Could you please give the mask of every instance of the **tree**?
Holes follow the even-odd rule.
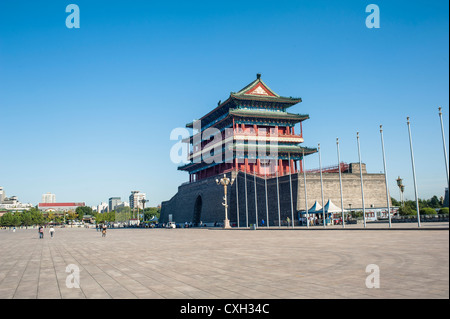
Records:
[[[42,224],[44,218],[42,212],[36,207],[32,207],[29,211],[31,215],[32,220],[32,224],[34,225],[38,225]]]
[[[429,207],[434,208],[438,208],[442,207],[441,203],[437,196],[435,194],[432,198],[427,201],[428,208]]]
[[[399,208],[399,213],[401,216],[405,216],[416,215],[417,213],[417,211],[411,208],[410,205],[406,205]]]
[[[128,221],[131,217],[131,211],[130,207],[117,207],[115,213],[115,221],[118,222],[124,222]]]
[[[78,216],[75,211],[70,210],[69,212],[68,210],[67,219],[67,220],[71,222],[72,224],[74,219],[75,220],[77,217]]]
[[[82,220],[85,215],[93,215],[93,212],[91,207],[87,206],[81,206],[76,208],[76,212],[78,215],[78,219],[81,220]]]
[[[31,212],[27,211],[26,211],[21,214],[22,224],[27,227],[32,225],[33,224],[33,220]]]
[[[21,225],[22,222],[21,215],[19,212],[15,212],[14,214],[13,212],[12,219],[12,226],[18,227],[17,226]]]
[[[436,213],[435,209],[429,207],[425,207],[420,209],[420,214],[423,215],[435,215]]]
[[[156,207],[147,207],[149,208],[145,208],[144,213],[144,218],[145,220],[149,220],[153,218],[154,216],[159,219],[160,215],[160,208]]]
[[[397,206],[397,207],[401,206],[401,202],[397,201],[395,198],[391,197],[391,201],[393,206]]]
[[[47,215],[46,220],[46,222],[50,222],[54,220],[55,218],[55,213],[51,212],[50,211]]]
[[[2,226],[9,227],[13,226],[13,214],[10,212],[6,212],[1,218],[1,224]]]

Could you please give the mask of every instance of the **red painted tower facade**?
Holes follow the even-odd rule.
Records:
[[[189,150],[188,163],[179,167],[180,170],[189,172],[189,181],[194,182],[209,177],[233,171],[240,171],[266,178],[300,172],[302,171],[301,160],[304,156],[317,152],[316,148],[309,148],[300,146],[303,140],[302,122],[310,117],[306,114],[288,113],[287,109],[301,102],[301,98],[285,97],[278,95],[263,82],[259,73],[256,79],[237,93],[232,92],[226,101],[218,103],[217,107],[199,119],[187,124],[186,127],[193,129],[193,134],[183,142],[189,143]],[[299,132],[295,133],[295,126],[300,123]]]

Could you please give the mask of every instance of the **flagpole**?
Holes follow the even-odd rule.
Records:
[[[386,165],[385,153],[384,144],[383,134],[382,125],[380,125],[380,129],[381,141],[382,149],[383,161],[385,180],[386,192],[387,204],[388,212],[389,224],[389,228],[391,228],[391,216],[390,201],[389,194],[388,181]]]
[[[280,207],[280,203],[279,190],[279,186],[278,169],[279,169],[277,164],[276,178],[277,184],[277,195],[278,209],[278,213],[279,227],[281,227],[281,222]]]
[[[366,217],[365,206],[364,195],[363,182],[362,169],[362,165],[360,147],[359,132],[357,132],[357,136],[358,154],[359,158],[360,174],[361,191],[362,197],[362,204],[363,212],[364,228],[366,228]]]
[[[267,162],[265,162],[265,166],[264,168],[265,174],[264,179],[265,177],[265,188],[266,210],[266,216],[267,228],[269,228],[269,220],[268,205],[268,201],[267,184]]]
[[[337,149],[338,161],[339,176],[340,186],[341,204],[341,209],[342,223],[342,227],[345,228],[345,222],[344,211],[343,196],[342,185],[341,170],[340,159],[339,144],[339,140],[340,139],[336,138]]]
[[[305,209],[307,221],[307,228],[309,228],[309,215],[308,210],[307,197],[306,180],[305,162],[304,154],[304,150],[302,150],[302,159],[303,165],[302,169],[303,169],[304,180],[305,198]]]
[[[321,194],[323,218],[323,227],[326,228],[326,220],[324,203],[324,199],[323,184],[322,171],[321,156],[320,147],[320,143],[318,144],[319,160],[320,177],[321,185]]]
[[[291,205],[291,212],[292,224],[292,228],[294,228],[294,216],[293,201],[292,184],[292,171],[290,157],[290,153],[289,151],[288,156],[289,169],[290,187]]]
[[[253,172],[254,176],[254,185],[255,201],[255,210],[256,226],[254,227],[258,228],[258,213],[257,196],[256,173],[255,171]]]
[[[247,171],[248,161],[248,157],[247,159],[247,163],[245,165],[245,194],[246,210],[246,227],[248,227],[248,203],[247,186]]]
[[[418,227],[421,227],[420,216],[419,204],[418,199],[418,194],[416,182],[415,166],[414,159],[413,148],[411,135],[410,122],[409,117],[407,117],[407,123],[409,135],[410,147],[411,159],[413,175],[414,187],[416,204],[417,214],[418,223]]]
[[[237,168],[236,169],[236,194],[237,210],[237,225],[238,229],[240,227],[239,218],[239,198],[238,194],[239,194],[238,186],[238,182],[239,172]]]
[[[441,124],[441,128],[443,144],[444,153],[446,170],[447,184],[448,189],[450,190],[449,177],[449,169],[447,155],[446,145],[445,140],[445,136],[443,123],[442,116],[442,109],[443,108],[439,107],[439,115]]]

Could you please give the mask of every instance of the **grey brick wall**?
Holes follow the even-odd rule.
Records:
[[[173,215],[173,220],[178,223],[194,222],[194,209],[197,198],[201,195],[202,203],[200,220],[205,223],[223,222],[225,214],[222,203],[224,194],[223,186],[218,186],[215,181],[216,177],[212,177],[197,182],[181,185],[176,195],[170,200],[162,203],[160,222],[167,222],[169,213]],[[255,224],[261,225],[263,219],[267,225],[266,190],[264,179],[256,177],[256,205],[255,201],[255,188],[253,176],[248,174],[246,180],[244,173],[240,172],[232,186],[228,188],[228,217],[232,224],[238,224],[238,218],[240,227]],[[290,181],[289,176],[279,177],[280,213],[278,215],[278,198],[276,178],[267,179],[267,192],[268,212],[270,225],[278,225],[280,219],[282,225],[286,225],[286,218],[292,219]],[[363,177],[366,208],[387,206],[384,174],[370,174],[364,173]],[[348,209],[350,204],[353,209],[362,208],[362,203],[360,181],[360,177],[359,173],[342,173],[344,208]],[[330,199],[339,208],[341,204],[340,198],[339,173],[324,173],[323,178],[325,203]],[[292,175],[292,198],[294,214],[294,219],[298,219],[297,210],[305,210],[305,198],[303,173]],[[321,203],[320,173],[307,173],[306,178],[308,208],[312,206],[315,200]],[[246,200],[245,183],[247,183],[247,202]],[[236,182],[239,192],[236,197]],[[239,208],[239,217],[237,213]]]
[[[366,174],[363,174],[363,183],[365,208],[378,207],[387,207],[387,203],[384,174]],[[359,173],[342,173],[342,182],[344,209],[348,209],[350,203],[352,209],[362,209],[362,199],[360,177]],[[341,200],[339,182],[339,173],[323,173],[324,200],[324,204],[330,199],[336,206],[341,207]],[[321,194],[320,173],[310,173],[306,175],[307,196],[308,208],[312,206],[316,200],[321,204]],[[299,175],[299,184],[298,195],[299,199],[297,209],[300,210],[305,210],[305,194],[303,173]]]

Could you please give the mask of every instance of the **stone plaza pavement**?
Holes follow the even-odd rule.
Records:
[[[386,226],[370,225],[365,230],[358,225],[348,225],[346,230],[337,225],[325,230],[320,226],[307,229],[231,230],[213,229],[109,229],[105,239],[95,229],[77,228],[57,228],[54,239],[50,237],[46,229],[45,239],[39,239],[37,229],[0,230],[0,298],[47,298],[185,298],[189,299],[206,298],[220,299],[249,298],[267,299],[336,298],[449,298],[449,238],[448,223],[440,224],[430,223],[417,230],[417,225],[407,224],[393,225],[394,229],[387,230]],[[368,264],[376,264],[379,268],[380,288],[366,288],[366,278],[373,273],[365,271]],[[75,273],[65,272],[69,264],[79,268],[79,287],[70,287]]]

